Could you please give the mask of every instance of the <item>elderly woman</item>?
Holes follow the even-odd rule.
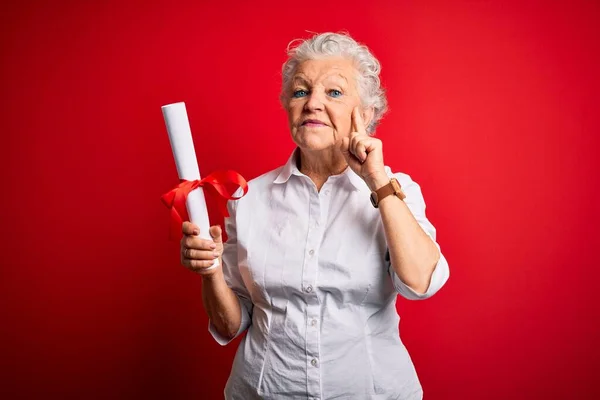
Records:
[[[281,100],[287,113],[292,138],[297,147],[286,164],[251,181],[248,194],[240,200],[229,204],[230,216],[225,223],[228,240],[223,245],[219,225],[209,228],[214,242],[200,239],[198,226],[184,222],[181,246],[182,265],[202,275],[204,306],[210,319],[209,330],[219,344],[224,345],[247,330],[239,346],[225,390],[226,399],[422,399],[422,390],[411,359],[399,336],[396,294],[415,300],[428,298],[440,289],[449,277],[449,267],[435,240],[435,229],[425,216],[425,205],[419,185],[404,173],[392,173],[384,163],[381,141],[372,135],[386,108],[386,99],[379,80],[380,65],[368,49],[345,34],[324,33],[300,42],[288,52],[289,58],[284,64]],[[216,257],[220,259],[222,267],[209,269]]]

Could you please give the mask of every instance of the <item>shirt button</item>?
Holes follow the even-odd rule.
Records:
[[[314,250],[311,249],[309,252],[309,255],[312,256],[314,255]]]
[[[325,195],[329,195],[330,191],[329,190],[325,190],[324,193]]]
[[[312,359],[311,361],[311,365],[313,366],[317,366],[317,359]]]
[[[317,320],[315,319],[314,318],[311,322],[312,327],[313,326],[316,326],[317,324]]]
[[[313,288],[311,285],[309,285],[305,287],[305,291],[308,293],[312,292]]]

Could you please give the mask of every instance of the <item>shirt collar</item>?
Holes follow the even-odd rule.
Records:
[[[292,153],[288,160],[274,181],[275,184],[279,184],[286,183],[292,175],[301,176],[305,176],[299,170],[297,166],[297,158],[300,150],[297,147]],[[364,180],[359,176],[349,167],[348,167],[338,176],[345,175],[350,183],[356,190],[370,193],[370,190]]]
[[[297,147],[292,153],[288,160],[274,181],[275,184],[279,184],[286,183],[292,175],[297,175],[299,176],[304,175],[298,170],[296,161],[297,153],[300,151]]]

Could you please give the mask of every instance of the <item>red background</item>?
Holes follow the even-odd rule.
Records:
[[[199,277],[178,266],[178,244],[168,241],[169,214],[158,198],[178,182],[160,107],[167,102],[186,101],[202,172],[232,167],[249,179],[284,163],[293,148],[278,97],[285,46],[293,39],[314,32],[346,30],[370,47],[381,61],[391,109],[379,129],[388,166],[410,174],[422,186],[430,218],[438,230],[438,240],[450,264],[451,278],[441,292],[426,302],[399,301],[402,337],[414,359],[427,399],[583,399],[599,396],[598,260],[599,234],[598,186],[600,31],[598,2],[517,2],[493,1],[415,2],[297,2],[283,3],[209,2],[40,2],[22,1],[1,11],[1,215],[3,239],[0,243],[0,393],[1,397],[124,398],[220,398],[238,341],[223,349],[210,338],[201,302]],[[212,204],[212,221],[222,223]]]

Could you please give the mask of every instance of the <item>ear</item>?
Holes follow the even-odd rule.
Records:
[[[375,107],[371,106],[362,109],[362,116],[365,127],[365,129],[367,129],[372,121],[374,117],[374,108]]]

